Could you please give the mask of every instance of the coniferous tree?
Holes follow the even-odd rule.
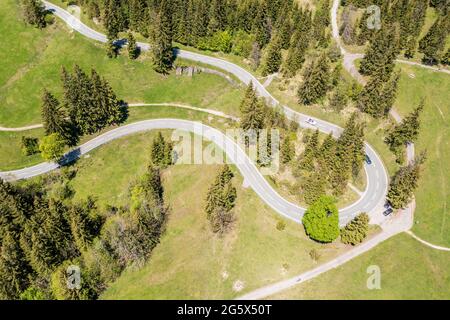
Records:
[[[303,197],[306,204],[310,205],[317,201],[320,197],[326,194],[325,188],[326,184],[326,177],[319,171],[313,171],[308,177],[307,176],[303,185]]]
[[[314,169],[314,161],[318,155],[319,151],[319,132],[317,129],[309,138],[305,147],[305,150],[301,157],[300,161],[299,162],[299,169],[309,171],[313,171]]]
[[[275,35],[268,46],[267,51],[264,67],[262,72],[264,76],[278,72],[280,68],[282,62],[281,45],[281,39],[279,36]]]
[[[398,53],[398,29],[394,26],[389,26],[385,25],[377,32],[367,49],[366,54],[362,61],[359,69],[362,74],[367,75],[376,75],[382,79],[383,81],[389,78],[394,66],[394,61]]]
[[[105,45],[106,49],[106,51],[108,58],[113,59],[111,58],[116,58],[118,55],[118,50],[117,46],[116,46],[114,41],[110,39],[109,38]]]
[[[40,29],[45,28],[46,24],[45,16],[46,12],[45,8],[43,4],[40,0],[21,0],[23,11],[24,18],[27,23],[35,26]]]
[[[17,239],[10,233],[7,233],[2,239],[0,250],[0,298],[4,300],[13,300],[18,299],[21,293],[26,289],[29,284],[29,280],[28,276],[31,272],[31,269]]]
[[[66,119],[66,115],[65,111],[61,108],[58,100],[48,91],[45,89],[42,98],[42,119],[46,136],[57,132],[63,137],[69,141],[67,142],[73,141],[73,138],[70,133],[69,126]]]
[[[173,35],[172,16],[170,4],[170,0],[162,0],[159,7],[159,11],[156,18],[155,25],[155,29],[152,36],[151,42],[152,46],[151,49],[154,68],[159,73],[167,74],[172,67],[173,59],[174,58],[172,45]]]
[[[172,164],[172,150],[173,148],[171,142],[166,142],[160,131],[157,136],[153,141],[151,149],[151,154],[152,164],[159,167],[164,168]]]
[[[330,82],[330,70],[328,57],[323,53],[312,65],[311,67],[307,69],[304,75],[304,81],[300,86],[298,90],[298,95],[300,103],[307,105],[310,105],[318,102],[322,98],[324,97],[329,88]]]
[[[206,205],[205,210],[207,214],[207,217],[210,222],[215,233],[223,233],[228,229],[233,221],[233,214],[231,212],[235,205],[237,194],[235,187],[233,187],[232,182],[233,174],[227,165],[224,165],[215,180],[213,184],[209,189],[206,199]]]
[[[420,176],[421,168],[426,159],[425,153],[422,153],[411,163],[406,166],[400,168],[396,173],[392,179],[388,191],[387,198],[392,207],[396,209],[400,209],[406,207],[412,199],[414,191],[417,189]]]
[[[422,112],[424,107],[423,100],[418,107],[414,109],[414,111],[406,117],[390,131],[385,141],[390,146],[391,150],[395,150],[400,147],[405,145],[407,143],[411,143],[416,141],[420,131],[420,116]]]
[[[448,15],[438,17],[438,18],[432,26],[426,35],[420,40],[419,45],[419,51],[424,53],[423,62],[427,64],[436,64],[440,62],[442,57],[444,53],[443,51],[445,47],[445,40],[449,32],[450,26],[450,13],[446,14]]]
[[[133,60],[137,58],[139,54],[139,49],[137,45],[136,40],[131,32],[129,32],[128,35],[128,52],[129,58]]]
[[[281,160],[283,164],[288,164],[295,156],[295,151],[290,138],[291,137],[288,136],[284,137],[281,147]]]
[[[348,244],[355,245],[362,243],[367,236],[369,229],[369,217],[367,213],[361,213],[348,223],[341,231],[341,240],[344,244]]]
[[[107,33],[107,37],[112,41],[117,39],[119,32],[122,31],[123,20],[123,16],[121,14],[121,9],[120,0],[105,0],[104,5],[103,20]]]
[[[269,19],[268,7],[266,1],[262,1],[257,8],[257,13],[254,21],[253,28],[253,32],[256,36],[256,40],[261,48],[264,48],[269,42],[271,38],[271,32],[272,32]]]
[[[381,93],[379,101],[378,100],[379,106],[379,112],[381,112],[381,115],[386,116],[392,108],[397,96],[399,79],[400,79],[400,72],[395,72],[391,77],[388,82],[386,82]]]
[[[242,114],[240,123],[240,127],[245,130],[259,130],[264,128],[265,118],[265,107],[261,101],[258,101],[258,99],[252,83],[250,83],[247,89],[246,93],[242,102],[241,101],[240,110]]]

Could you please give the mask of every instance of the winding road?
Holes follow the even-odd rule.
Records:
[[[372,223],[380,223],[383,219],[381,214],[387,193],[388,179],[386,170],[380,158],[371,146],[366,143],[366,152],[372,160],[372,165],[365,165],[365,170],[367,177],[367,186],[362,196],[352,205],[340,210],[340,221],[343,225],[361,212],[368,212]],[[183,50],[176,50],[176,55],[181,58],[214,66],[232,74],[245,84],[253,83],[258,94],[274,106],[280,106],[280,104],[253,75],[244,69],[230,62],[204,55]],[[242,172],[249,185],[253,187],[261,198],[279,213],[295,221],[299,221],[305,209],[283,199],[272,187],[266,189],[267,183],[257,172],[249,171],[249,177],[246,176],[246,172]],[[47,1],[43,1],[47,8],[78,32],[87,37],[102,42],[107,42],[106,36],[88,27],[75,17],[65,10]],[[312,126],[306,122],[309,116],[297,112],[286,106],[282,106],[287,118],[299,122],[300,126],[313,129],[317,128],[324,133],[331,133],[338,137],[343,129],[328,122],[315,118],[316,125]],[[8,180],[26,179],[54,169],[59,165],[52,163],[45,163],[30,168],[0,173],[0,177],[4,177]],[[101,136],[103,140],[95,139],[78,148],[82,152],[87,152],[100,145],[117,137],[134,132],[135,125],[129,125],[114,130],[110,133]],[[159,129],[166,128],[167,124],[160,122],[149,122],[150,128]],[[142,50],[149,50],[149,45],[144,43],[138,43]],[[260,188],[253,182],[257,180],[263,184]],[[160,128],[155,127],[154,123],[161,124]],[[141,130],[149,130],[140,126]]]
[[[171,119],[155,119],[142,121],[116,128],[97,137],[66,154],[59,163],[49,162],[40,164],[32,167],[6,172],[0,172],[0,178],[10,181],[26,179],[52,171],[65,164],[73,161],[96,148],[118,138],[144,131],[167,129],[177,129],[201,135],[206,139],[213,141],[224,151],[237,167],[248,184],[264,202],[280,214],[296,222],[300,222],[305,209],[287,201],[274,190],[242,149],[231,139],[218,130],[202,124],[185,120]],[[365,166],[367,178],[367,187],[359,200],[349,207],[340,210],[340,224],[344,224],[356,215],[364,211],[369,213],[372,223],[379,223],[384,231],[363,244],[352,249],[335,259],[303,274],[247,294],[240,298],[247,299],[257,299],[266,297],[310,279],[324,272],[337,267],[360,254],[369,250],[381,242],[398,233],[409,229],[412,224],[411,215],[401,215],[395,219],[385,219],[381,214],[386,195],[388,184],[387,172],[380,158],[370,145],[366,144],[366,151],[373,163]],[[331,133],[338,137],[342,131],[341,127],[316,118],[317,126],[312,126],[306,122],[309,116],[297,112],[286,106],[282,106],[251,73],[232,63],[216,58],[183,50],[176,50],[175,54],[181,58],[214,66],[232,74],[245,84],[253,83],[259,96],[264,97],[272,106],[281,106],[289,119],[299,122],[302,127],[309,128],[316,128],[325,133]],[[89,38],[103,43],[107,41],[106,36],[88,27],[65,10],[47,1],[43,1],[46,7],[76,31]],[[363,56],[349,53],[340,45],[341,50],[344,57],[344,67],[360,82],[364,82],[354,65],[354,60]],[[340,44],[336,17],[339,5],[339,0],[334,0],[331,13],[332,19],[333,35]],[[144,43],[138,43],[142,50],[149,50],[149,45]],[[8,131],[17,131],[25,128],[2,128]],[[414,202],[409,210],[413,211]]]

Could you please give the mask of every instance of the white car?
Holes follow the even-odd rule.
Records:
[[[317,121],[311,118],[309,118],[305,121],[309,124],[315,126],[317,125]]]

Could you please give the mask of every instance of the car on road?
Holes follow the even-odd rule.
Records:
[[[369,165],[373,164],[372,163],[372,161],[370,157],[366,154],[365,157],[365,162]]]
[[[307,123],[314,126],[317,125],[317,121],[311,118],[308,118],[306,121]]]
[[[393,208],[390,208],[386,210],[383,212],[383,215],[387,217],[388,216],[389,216],[394,212]]]

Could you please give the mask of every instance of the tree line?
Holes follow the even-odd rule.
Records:
[[[62,148],[65,144],[72,146],[76,144],[80,136],[95,133],[110,125],[116,125],[121,123],[127,118],[127,108],[123,101],[119,100],[107,80],[103,78],[92,68],[90,76],[82,70],[77,64],[71,73],[63,67],[61,73],[61,78],[63,90],[63,99],[61,103],[49,90],[44,90],[42,97],[42,107],[41,111],[42,119],[46,136],[43,140],[42,151],[46,148],[54,150],[56,152],[43,152],[48,159],[56,159],[60,157]]]
[[[302,8],[294,0],[211,0],[134,0],[130,1],[120,0],[80,0],[76,2],[84,7],[89,17],[101,20],[107,31],[108,40],[107,47],[108,56],[113,57],[117,55],[116,40],[121,32],[129,32],[128,40],[133,39],[132,32],[140,34],[149,39],[154,66],[158,72],[166,73],[170,70],[174,57],[171,43],[175,42],[205,50],[218,51],[235,54],[249,59],[256,70],[261,64],[263,74],[271,74],[279,71],[282,65],[285,74],[292,75],[300,69],[307,49],[311,46],[316,47],[326,47],[330,41],[330,35],[328,31],[330,0],[320,0],[314,12],[309,8]],[[281,54],[282,49],[290,51],[284,64]]]
[[[109,206],[104,210],[99,209],[92,196],[81,202],[72,201],[73,192],[68,191],[68,182],[76,176],[76,171],[65,168],[58,174],[43,178],[41,182],[31,182],[21,186],[11,184],[0,180],[0,254],[0,299],[95,299],[129,266],[142,266],[158,243],[165,226],[167,207],[164,202],[164,190],[161,179],[161,167],[154,164],[156,151],[152,150],[150,157],[151,161],[145,174],[130,186],[129,204],[120,208]],[[81,275],[80,287],[73,290],[67,286],[69,266],[80,267]],[[62,185],[62,189],[57,188]]]
[[[387,1],[377,0],[347,0],[342,3],[345,7],[343,13],[342,25],[340,30],[344,41],[347,44],[365,45],[367,41],[372,42],[380,31],[368,28],[367,21],[372,13],[366,11],[361,18],[354,23],[351,21],[351,14],[358,8],[365,9],[372,5],[377,5],[380,9],[381,29],[385,28],[390,29],[390,33],[394,34],[398,37],[397,50],[397,56],[401,51],[406,58],[413,58],[417,52],[423,53],[423,62],[429,64],[446,63],[445,57],[448,50],[444,52],[445,48],[446,39],[449,33],[450,21],[448,1],[444,0],[432,0],[428,1],[420,0],[391,0]],[[438,16],[431,28],[427,30],[426,34],[420,39],[421,33],[424,27],[427,9],[432,6],[436,11]]]

